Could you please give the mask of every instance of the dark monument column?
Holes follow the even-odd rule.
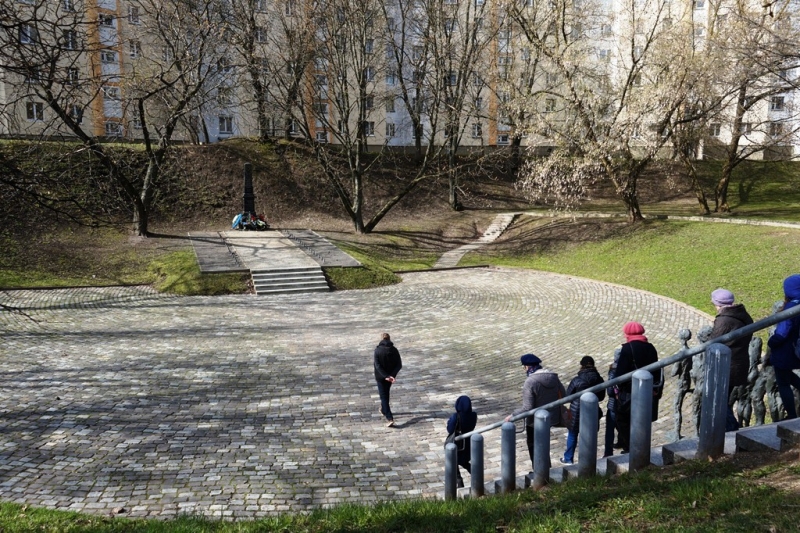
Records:
[[[247,217],[248,213],[251,217],[256,217],[255,202],[255,196],[253,191],[252,178],[252,167],[251,163],[244,163],[244,187],[243,208],[243,212]]]

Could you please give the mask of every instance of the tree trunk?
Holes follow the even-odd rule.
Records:
[[[715,189],[716,205],[715,212],[731,212],[727,201],[727,197],[730,180],[733,170],[733,165],[728,161],[723,167],[721,177]]]
[[[695,193],[697,199],[701,206],[704,215],[709,215],[710,211],[707,199],[698,178],[696,167],[692,160],[692,154],[687,151],[689,150],[680,150],[680,158],[686,168],[691,181],[692,187]]]

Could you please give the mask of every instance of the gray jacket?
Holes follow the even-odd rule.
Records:
[[[547,404],[553,402],[566,395],[565,390],[556,373],[543,368],[540,368],[528,376],[523,386],[523,401],[522,408],[514,411],[513,416]],[[548,409],[550,416],[551,426],[557,426],[561,424],[559,407]],[[533,426],[534,418],[531,416],[526,419],[526,426]]]

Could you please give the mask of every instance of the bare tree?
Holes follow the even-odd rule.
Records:
[[[507,8],[529,44],[542,60],[542,69],[546,72],[535,94],[518,103],[527,115],[530,144],[551,143],[557,148],[549,158],[531,161],[520,183],[533,198],[550,198],[563,207],[570,207],[585,199],[590,184],[598,180],[610,181],[624,204],[630,222],[642,219],[637,187],[639,177],[668,142],[676,123],[684,119],[680,115],[693,74],[688,66],[687,47],[689,27],[669,11],[669,5],[655,0],[626,2],[618,12],[611,12],[602,4],[558,0],[547,6],[537,5],[522,7],[511,5]]]
[[[165,157],[180,122],[193,112],[199,112],[210,92],[209,81],[218,74],[221,32],[225,31],[225,2],[213,0],[190,4],[177,0],[163,2],[132,0],[129,19],[123,22],[137,25],[136,32],[130,32],[128,40],[123,41],[122,22],[113,11],[98,11],[95,19],[89,19],[87,7],[78,2],[46,2],[42,0],[21,5],[10,0],[0,0],[0,11],[8,16],[0,34],[0,60],[7,75],[6,84],[14,90],[4,103],[2,116],[4,121],[17,121],[15,131],[23,131],[41,140],[58,137],[72,142],[76,141],[99,162],[107,177],[122,189],[133,205],[133,226],[136,233],[143,236],[148,234],[149,218]],[[148,163],[143,176],[131,176],[125,167],[107,148],[103,141],[126,136],[143,137]],[[124,70],[120,67],[120,52],[129,54],[131,66]],[[28,124],[23,129],[19,123],[26,119]]]

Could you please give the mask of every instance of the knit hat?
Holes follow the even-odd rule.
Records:
[[[584,356],[580,361],[580,366],[585,368],[587,367],[591,367],[595,366],[595,362],[593,358],[590,356]]]
[[[645,332],[645,328],[640,323],[631,321],[625,324],[623,328],[623,332],[628,342],[636,340],[647,342],[647,338],[643,335]]]
[[[521,356],[520,360],[523,366],[535,366],[541,364],[541,359],[533,354],[526,354]]]
[[[716,306],[729,306],[734,304],[735,299],[733,293],[728,290],[721,288],[714,290],[711,294],[711,299],[712,303]]]
[[[800,299],[800,274],[796,274],[788,277],[783,281],[784,295],[789,298],[793,300]]]

